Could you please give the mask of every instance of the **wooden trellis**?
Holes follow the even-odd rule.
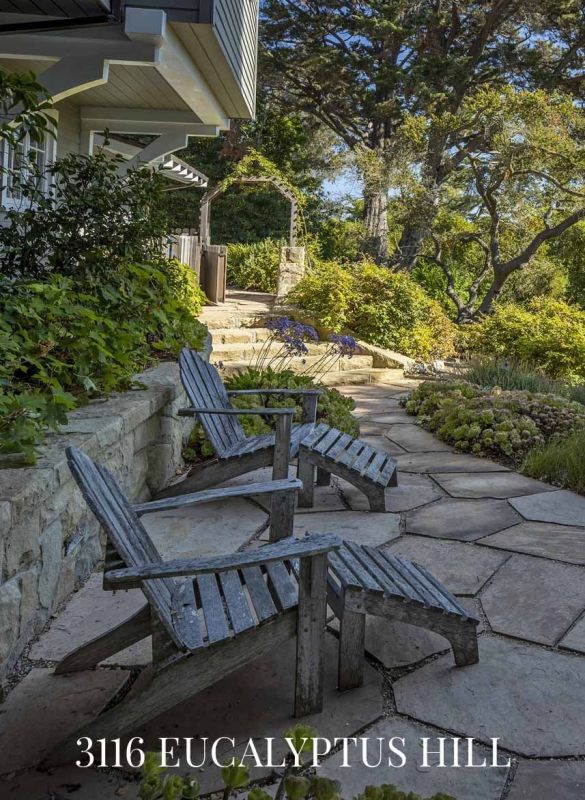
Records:
[[[233,179],[228,186],[218,186],[208,191],[202,199],[200,207],[200,234],[202,245],[211,245],[210,226],[211,202],[217,197],[222,194],[235,183],[246,184],[270,184],[284,197],[290,202],[291,210],[289,236],[289,247],[296,247],[299,227],[299,216],[298,201],[293,191],[277,178],[270,176],[260,176],[256,177],[238,177]]]

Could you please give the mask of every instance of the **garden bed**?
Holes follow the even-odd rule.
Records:
[[[504,390],[499,387],[486,388],[461,380],[424,381],[403,403],[407,412],[418,417],[420,424],[459,451],[493,459],[513,468],[520,469],[535,478],[543,479],[561,487],[584,492],[583,466],[578,467],[579,460],[574,457],[578,440],[585,430],[585,405],[560,395],[517,390]],[[573,457],[568,468],[570,452]]]

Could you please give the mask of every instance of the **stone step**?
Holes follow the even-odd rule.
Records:
[[[213,343],[212,350],[212,358],[223,362],[244,361],[254,360],[259,352],[264,346],[264,342],[249,342],[248,344],[238,343]],[[308,351],[306,358],[312,358],[317,359],[327,353],[329,347],[327,343],[306,343]],[[373,357],[366,355],[364,356],[355,356],[351,359],[344,359],[354,363],[358,363],[355,359],[360,358],[360,366],[373,366]],[[282,346],[280,342],[275,342],[268,345],[266,348],[267,353],[273,356],[278,354],[282,350]],[[299,356],[300,359],[306,356]]]
[[[317,380],[327,386],[358,385],[367,384],[390,383],[394,383],[399,379],[404,379],[404,374],[402,369],[381,368],[350,368],[339,372],[330,372],[323,376],[317,376]]]
[[[266,328],[241,328],[219,328],[211,330],[212,340],[214,346],[219,347],[226,344],[247,344],[265,341],[272,333]]]
[[[256,311],[250,312],[240,311],[218,307],[205,307],[198,319],[208,327],[210,331],[219,329],[236,328],[250,328],[256,326],[262,326],[266,320],[274,316],[269,312]]]
[[[367,371],[371,366],[371,357],[367,356],[355,356],[351,359],[343,358],[339,360],[332,371],[328,375],[333,375],[338,376],[347,370],[354,371]],[[308,356],[305,358],[296,357],[287,365],[287,369],[291,369],[294,373],[300,373],[317,364],[321,356]],[[223,362],[223,367],[222,372],[227,375],[232,375],[237,374],[247,369],[250,365],[250,360],[240,360]],[[215,353],[212,353],[210,361],[215,364],[223,359],[218,358]],[[339,378],[337,381],[332,381],[339,383]]]

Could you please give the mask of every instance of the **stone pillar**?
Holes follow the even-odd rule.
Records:
[[[297,285],[304,275],[305,271],[305,247],[287,247],[281,248],[281,255],[279,267],[277,289],[277,301],[281,301],[285,298],[286,294],[290,291]]]

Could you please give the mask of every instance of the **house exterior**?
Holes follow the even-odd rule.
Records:
[[[49,137],[34,155],[40,163],[70,153],[91,154],[96,146],[104,145],[102,133],[108,129],[107,147],[127,158],[122,171],[141,164],[152,165],[185,184],[205,185],[205,176],[172,155],[187,145],[190,136],[211,137],[229,128],[231,118],[251,119],[255,114],[258,14],[259,0],[0,0],[0,68],[10,71],[33,71],[53,98],[56,121],[56,142]],[[6,165],[19,156],[8,151],[2,155]],[[9,186],[2,197],[3,206],[11,203]],[[32,143],[25,141],[21,147],[32,149]]]

